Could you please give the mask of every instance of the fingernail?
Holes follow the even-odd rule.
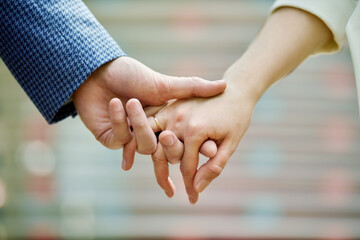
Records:
[[[172,190],[164,190],[165,194],[170,198],[172,198],[174,196],[175,190],[175,186],[170,177],[168,177],[168,184],[170,185],[171,189]]]
[[[209,182],[205,180],[201,180],[197,185],[196,183],[195,190],[199,193],[200,193],[208,186],[210,182]]]
[[[197,196],[191,195],[190,197],[189,195],[189,200],[191,204],[195,204],[197,202],[198,198]]]
[[[171,191],[165,190],[164,191],[168,198],[171,198],[173,195]]]
[[[225,80],[215,80],[217,81],[213,81],[213,82],[218,84],[221,83],[225,82]]]
[[[189,196],[189,200],[191,204],[195,204],[197,202],[197,198],[193,196]]]
[[[116,102],[115,106],[115,110],[118,111],[122,110],[121,109],[120,104],[122,103],[120,102]]]
[[[169,135],[165,137],[164,138],[162,142],[164,145],[170,146],[174,144],[174,140],[172,136],[170,135]]]
[[[168,181],[169,183],[173,190],[174,188],[175,190],[175,186],[173,182],[170,177],[168,177]]]
[[[127,170],[127,162],[125,158],[124,158],[122,162],[122,166],[123,170]]]

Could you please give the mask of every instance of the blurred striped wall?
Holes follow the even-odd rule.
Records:
[[[0,66],[0,239],[23,237],[30,239],[248,239],[360,239],[360,122],[350,55],[347,46],[337,55],[323,55],[310,58],[294,72],[274,86],[263,96],[256,108],[251,126],[223,173],[200,197],[199,203],[193,206],[188,203],[178,166],[171,166],[171,174],[177,188],[177,193],[173,199],[167,199],[156,183],[150,157],[137,155],[135,165],[129,173],[121,170],[121,150],[115,151],[108,150],[97,143],[78,118],[66,120],[54,126],[48,126],[17,84],[1,61]],[[242,1],[238,0],[89,0],[85,2],[126,53],[158,71],[174,75],[197,75],[211,80],[220,79],[226,68],[240,56],[262,26],[272,2],[265,0]]]

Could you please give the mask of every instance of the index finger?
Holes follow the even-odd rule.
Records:
[[[157,144],[156,138],[153,132],[145,114],[142,107],[141,103],[136,99],[130,99],[126,105],[127,114],[133,128],[134,134],[135,135],[139,153],[146,154],[151,154],[155,152]]]
[[[180,167],[187,194],[188,194],[189,200],[191,204],[195,204],[198,199],[198,193],[195,189],[193,184],[194,182],[195,173],[196,173],[199,160],[199,150],[201,145],[205,140],[200,137],[200,135],[193,135],[185,138],[185,149],[184,154],[181,160]],[[195,131],[190,131],[193,132]]]
[[[152,156],[153,163],[154,167],[155,177],[156,175],[157,182],[159,185],[164,191],[166,195],[170,198],[174,195],[175,189],[175,187],[169,176],[169,171],[168,162],[167,160],[161,144],[158,144],[157,150],[156,151]]]

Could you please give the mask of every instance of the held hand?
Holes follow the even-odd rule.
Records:
[[[157,181],[159,185],[164,191],[168,197],[172,197],[175,192],[175,187],[171,180],[169,176],[168,162],[171,164],[175,164],[179,163],[183,155],[184,151],[184,144],[178,139],[174,133],[168,130],[164,130],[159,136],[159,143],[156,152],[152,156],[155,174]],[[216,143],[212,140],[206,140],[202,145],[199,152],[206,157],[211,158],[215,156],[217,152],[217,148]]]
[[[164,130],[159,136],[159,143],[157,146],[156,152],[152,154],[152,158],[154,167],[155,175],[158,183],[168,197],[172,197],[175,192],[175,187],[170,178],[169,177],[169,172],[168,163],[175,164],[179,163],[184,153],[184,144],[177,138],[175,134],[168,130]],[[150,122],[156,125],[154,121],[154,117],[147,117],[140,103],[137,99],[131,99],[126,103],[126,107],[128,114],[130,124],[131,123],[135,137],[130,143],[126,144],[124,148],[123,167],[125,170],[130,169],[133,163],[136,146],[136,139],[140,139],[144,138],[148,139],[153,136],[155,138]],[[200,149],[200,153],[209,158],[214,157],[217,152],[217,147],[214,141],[210,140],[206,140],[202,145]],[[154,106],[150,109],[148,108],[147,114],[150,112],[154,113]],[[159,131],[162,129],[155,129],[155,131]]]
[[[73,100],[78,113],[85,125],[93,134],[97,140],[110,149],[119,149],[129,142],[133,137],[128,124],[125,111],[122,104],[131,98],[138,98],[143,106],[152,105],[161,105],[171,99],[178,99],[196,96],[201,97],[206,97],[216,95],[224,91],[226,84],[224,81],[211,82],[195,77],[171,77],[156,72],[134,59],[127,57],[122,57],[105,64],[94,72],[90,76],[79,88],[73,95]],[[157,144],[154,137],[146,138],[138,138],[137,145],[140,153],[149,154],[153,153],[156,149]]]
[[[212,98],[204,99],[199,98],[184,100],[178,100],[157,113],[156,117],[162,127],[173,132],[178,138],[184,142],[185,150],[180,163],[180,169],[182,173],[187,193],[191,203],[196,203],[198,199],[198,193],[202,192],[209,184],[212,180],[219,176],[224,167],[248,128],[256,100],[250,95],[235,89],[228,88],[223,94]],[[217,153],[198,169],[199,153],[201,145],[208,139],[213,139],[216,143],[218,147]],[[150,118],[149,123],[154,131],[158,131],[157,126]]]

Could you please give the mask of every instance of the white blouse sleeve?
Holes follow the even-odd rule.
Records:
[[[353,12],[356,6],[356,2],[353,0],[277,0],[270,9],[272,14],[278,9],[282,7],[292,7],[300,9],[308,12],[316,16],[322,20],[327,26],[333,34],[333,40],[331,41],[322,48],[318,52],[332,52],[340,50],[342,46],[345,39],[345,30],[347,23]],[[312,54],[318,53],[316,51]]]

